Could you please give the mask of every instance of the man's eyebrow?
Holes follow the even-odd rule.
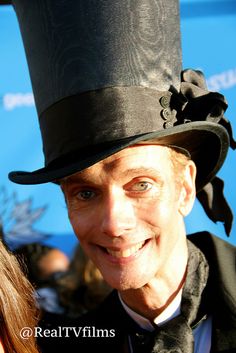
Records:
[[[157,177],[161,179],[162,178],[160,173],[154,168],[136,167],[138,168],[134,167],[136,168],[130,168],[126,170],[122,173],[125,176],[131,176],[135,175],[146,176],[151,175]]]
[[[83,172],[78,173],[75,175],[70,176],[62,179],[61,182],[61,184],[72,183],[82,183],[80,184],[90,183],[92,181],[91,178],[82,171]]]
[[[122,171],[120,175],[124,177],[136,177],[141,176],[145,177],[152,176],[161,180],[163,179],[162,175],[155,168],[137,167],[132,167],[134,168],[129,168]],[[85,170],[81,172],[75,175],[62,179],[61,182],[63,184],[70,182],[68,183],[79,183],[83,184],[96,182],[97,181],[93,179],[96,177],[90,175],[88,176]],[[112,170],[109,171],[112,172]]]

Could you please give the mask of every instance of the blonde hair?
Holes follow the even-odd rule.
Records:
[[[38,321],[38,310],[34,298],[34,290],[30,283],[26,278],[22,271],[18,262],[14,255],[9,252],[0,240],[0,264],[1,268],[0,273],[0,335],[2,344],[6,353],[39,353],[34,336],[30,337],[27,339],[23,339],[20,335],[21,330],[25,327],[29,327],[33,330]]]
[[[173,172],[175,176],[176,185],[179,186],[183,180],[184,174],[184,172],[189,160],[190,160],[190,156],[186,154],[183,153],[183,151],[176,149],[178,148],[172,147],[167,147],[169,151],[170,156],[173,170]]]

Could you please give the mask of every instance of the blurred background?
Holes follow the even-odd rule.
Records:
[[[0,219],[8,246],[13,249],[31,242],[39,242],[59,248],[70,257],[74,250],[77,241],[69,222],[63,196],[58,187],[52,184],[29,186],[22,186],[11,183],[8,179],[8,171],[19,170],[33,170],[42,167],[44,163],[41,140],[36,112],[25,55],[16,17],[13,9],[9,1],[0,1],[0,139],[1,143],[0,156]],[[236,49],[235,45],[236,31],[236,0],[180,0],[183,59],[183,68],[191,68],[203,70],[206,76],[209,89],[223,93],[228,101],[229,107],[225,115],[230,120],[236,136]],[[227,239],[224,229],[223,224],[214,224],[205,214],[197,200],[191,215],[186,218],[186,225],[188,233],[204,230],[212,232],[222,238]],[[225,182],[225,195],[234,213],[236,213],[236,152],[230,150],[226,161],[219,175]],[[229,242],[236,244],[236,221],[234,221]]]

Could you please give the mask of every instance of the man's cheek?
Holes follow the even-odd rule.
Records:
[[[69,215],[69,219],[75,233],[75,234],[80,241],[84,239],[90,237],[88,236],[92,234],[92,223],[87,218],[83,217],[82,217],[77,214],[75,215],[74,213]]]
[[[165,222],[170,222],[170,203],[169,205],[166,203],[162,202],[160,205],[160,203],[155,205],[155,204],[152,205],[144,215],[144,213],[141,215],[143,220],[147,223],[145,224],[150,224],[155,227],[160,228],[161,228],[167,223]],[[151,213],[150,211],[151,209]]]
[[[81,231],[81,228],[79,224],[80,223],[77,215],[72,212],[69,211],[68,214],[69,220],[75,233],[78,238],[79,234],[79,228]]]

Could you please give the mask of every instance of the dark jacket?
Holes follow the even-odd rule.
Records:
[[[62,319],[61,317],[51,316],[46,316],[42,322],[42,332],[46,329],[55,330],[55,337],[38,337],[38,341],[43,353],[51,352],[58,347],[61,348],[65,343],[69,353],[76,352],[81,353],[95,351],[99,349],[104,353],[129,353],[128,336],[136,338],[137,346],[134,353],[141,352],[149,353],[148,347],[150,340],[148,335],[144,335],[144,331],[138,327],[136,323],[130,318],[124,310],[120,302],[116,291],[113,291],[97,309],[75,320]],[[213,321],[212,353],[231,353],[236,352],[236,278],[235,274],[236,248],[230,244],[206,232],[202,232],[188,236],[188,239],[196,245],[205,255],[208,261],[210,269],[210,273],[208,283],[204,294],[207,305],[207,310],[212,315]],[[67,337],[65,337],[66,331],[62,332],[61,337],[57,336],[61,333],[58,331],[61,326],[69,327]],[[76,337],[75,331],[79,337]]]

